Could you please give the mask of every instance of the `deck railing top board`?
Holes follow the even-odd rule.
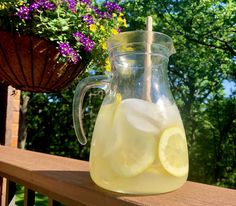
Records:
[[[103,206],[109,205],[116,206],[129,206],[134,205],[145,206],[200,206],[236,206],[236,190],[226,189],[192,182],[188,182],[181,188],[173,192],[164,194],[147,196],[134,196],[115,193],[103,190],[95,185],[90,178],[88,162],[67,158],[12,148],[4,146],[0,146],[0,175],[1,175],[26,186],[27,187],[46,195],[53,199],[60,201],[70,206],[76,205]]]

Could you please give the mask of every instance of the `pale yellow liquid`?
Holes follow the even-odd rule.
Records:
[[[145,131],[145,124],[139,116],[140,128],[134,128],[124,116],[122,116],[122,110],[116,109],[119,107],[119,103],[115,102],[116,103],[102,105],[97,118],[93,135],[90,154],[90,171],[91,177],[96,184],[101,187],[112,191],[133,194],[154,194],[172,191],[182,186],[186,182],[187,174],[183,176],[179,177],[174,176],[168,173],[161,165],[157,154],[155,158],[148,167],[134,175],[130,174],[124,175],[115,169],[117,165],[115,165],[113,159],[117,158],[117,156],[122,154],[120,151],[116,152],[119,147],[127,149],[130,147],[130,158],[125,152],[126,157],[132,159],[132,141],[136,141],[135,138],[147,138],[155,138],[155,141],[153,145],[158,144],[159,138],[162,131],[172,126],[177,126],[183,128],[183,124],[176,105],[170,104],[166,106],[163,101],[158,108],[154,105],[151,109],[147,108],[145,113],[150,116],[154,116],[156,127],[152,127],[152,125],[147,125],[147,131]],[[118,122],[121,125],[113,125]],[[136,104],[133,105],[135,111]],[[135,118],[135,114],[130,119]],[[121,165],[118,166],[122,170]]]

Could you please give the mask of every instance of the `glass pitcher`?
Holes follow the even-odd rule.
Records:
[[[82,104],[84,96],[87,90],[91,88],[100,88],[104,90],[106,94],[98,114],[96,121],[91,144],[90,155],[90,174],[93,181],[99,186],[108,190],[122,193],[137,194],[154,194],[168,192],[177,189],[185,183],[188,175],[188,152],[186,138],[181,116],[170,91],[167,74],[167,69],[169,56],[175,52],[173,43],[170,37],[162,33],[146,31],[134,31],[121,33],[110,38],[107,42],[112,71],[109,76],[104,75],[89,77],[80,82],[76,89],[73,104],[73,118],[76,134],[81,144],[86,144],[86,138],[83,130],[82,119]]]

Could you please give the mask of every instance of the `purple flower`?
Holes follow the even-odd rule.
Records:
[[[74,50],[70,52],[70,59],[75,65],[80,59],[76,51],[75,52]]]
[[[38,5],[42,5],[48,0],[35,0],[34,2],[40,4]]]
[[[101,15],[102,11],[97,8],[96,6],[92,6],[93,11],[98,15]]]
[[[79,57],[75,50],[73,50],[69,44],[70,43],[61,42],[59,45],[59,50],[61,54],[69,59],[69,61],[73,62],[75,65],[80,59]]]
[[[106,12],[104,12],[98,9],[97,7],[93,6],[92,8],[95,13],[101,18],[105,18],[109,19],[113,17],[112,16],[110,13]]]
[[[94,23],[92,16],[88,15],[83,15],[85,16],[82,16],[83,21],[84,21],[89,25]]]
[[[121,11],[122,13],[122,9],[117,3],[113,2],[106,2],[105,1],[104,6],[108,11],[112,13],[112,12],[116,12],[116,11],[120,13]]]
[[[84,33],[78,32],[77,32],[73,34],[74,38],[78,41],[84,46],[84,50],[87,52],[92,52],[92,51],[94,47],[94,42],[83,34]]]
[[[14,14],[19,17],[19,18],[23,20],[23,19],[25,20],[30,18],[30,12],[37,10],[42,10],[44,9],[49,10],[51,11],[56,9],[56,5],[48,0],[36,0],[36,1],[31,3],[29,6],[30,7],[25,6],[21,6],[18,11]]]
[[[21,19],[23,20],[24,18],[26,20],[30,18],[29,14],[30,15],[29,11],[30,13],[30,9],[28,7],[24,6],[23,6],[21,7],[20,7],[18,12],[15,13],[15,15],[16,15]]]
[[[52,11],[56,9],[56,5],[52,2],[48,0],[36,0],[32,3],[31,3],[29,7],[31,11],[38,10],[42,10],[44,9]]]
[[[84,45],[84,50],[87,52],[92,52],[92,51],[94,47],[94,43],[91,39],[87,38],[86,38],[83,43]]]
[[[52,11],[56,9],[56,5],[53,3],[49,1],[46,1],[43,6],[46,10],[48,10]]]
[[[33,2],[29,7],[30,11],[32,11],[40,9],[41,5],[40,7],[40,4]]]
[[[68,0],[68,8],[74,13],[76,13],[76,10],[77,0]]]
[[[80,3],[88,5],[91,5],[91,0],[80,0]]]
[[[110,19],[112,18],[112,15],[111,14],[107,12],[103,12],[100,16],[101,18],[105,18]]]
[[[79,32],[75,32],[73,35],[73,37],[78,41],[81,39],[87,38],[86,37],[83,33]]]

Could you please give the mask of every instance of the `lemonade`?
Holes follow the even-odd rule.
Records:
[[[181,118],[177,107],[169,101],[163,95],[155,104],[139,99],[131,98],[122,100],[118,98],[112,103],[102,105],[97,118],[93,135],[90,154],[90,173],[93,180],[96,184],[106,189],[122,193],[139,194],[153,194],[167,192],[174,190],[178,188],[185,183],[188,173],[188,159],[187,144],[184,130]]]

